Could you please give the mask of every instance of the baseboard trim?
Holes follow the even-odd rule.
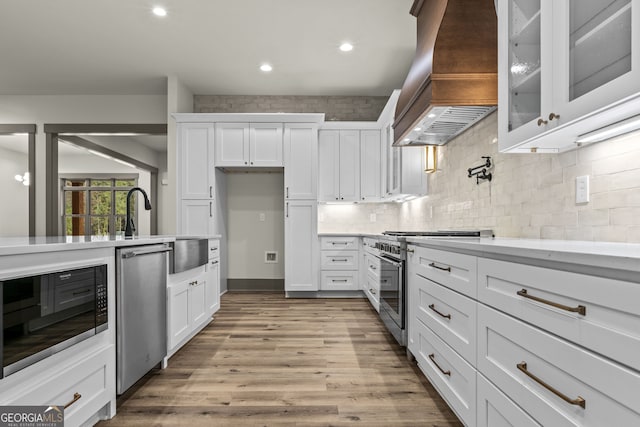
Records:
[[[227,290],[234,292],[244,292],[267,291],[269,292],[280,291],[284,292],[284,279],[227,279]]]

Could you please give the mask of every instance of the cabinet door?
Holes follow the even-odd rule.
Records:
[[[425,167],[426,155],[424,147],[402,147],[401,189],[400,193],[405,194],[420,196],[427,194],[427,175],[425,172]]]
[[[318,179],[318,201],[335,201],[340,199],[340,171],[339,167],[340,157],[340,131],[336,130],[321,130],[319,133],[319,157],[318,162],[319,166]]]
[[[339,183],[340,190],[339,192],[341,201],[359,201],[360,197],[360,131],[356,130],[340,130],[339,158]]]
[[[191,326],[190,322],[191,316],[189,310],[189,291],[191,286],[189,282],[183,282],[169,288],[169,317],[168,321],[169,327],[169,349],[172,349],[191,333]]]
[[[215,166],[249,166],[249,123],[216,123],[215,132]]]
[[[285,291],[318,291],[318,248],[317,225],[317,203],[313,201],[286,201],[285,206]]]
[[[316,125],[302,124],[287,124],[284,131],[285,149],[284,163],[285,199],[313,200],[317,199],[318,168],[318,131]]]
[[[499,0],[498,17],[499,105],[506,107],[498,109],[499,119],[499,144],[501,150],[549,130],[549,123],[545,124],[543,116],[550,113],[552,109],[551,95],[554,89],[552,85],[553,37],[552,0]],[[557,121],[550,125],[555,126]]]
[[[388,124],[383,131],[384,138],[382,139],[387,151],[386,162],[386,181],[385,179],[386,187],[385,196],[390,197],[399,193],[400,189],[401,157],[401,147],[392,147],[393,137],[393,129],[391,124]]]
[[[177,231],[181,235],[208,235],[213,234],[214,227],[213,208],[213,200],[181,200],[180,221],[181,228]]]
[[[217,312],[220,306],[219,301],[219,288],[220,278],[219,259],[215,259],[213,260],[209,260],[206,286],[205,290],[206,304],[206,310],[209,316],[214,313]]]
[[[192,330],[203,322],[208,318],[207,313],[205,294],[206,293],[207,279],[201,275],[199,278],[190,283],[189,294],[190,312],[191,328]]]
[[[380,147],[381,143],[381,134],[380,130],[361,130],[360,134],[360,198],[364,201],[378,201],[381,197],[381,151]]]
[[[250,125],[250,166],[279,167],[283,167],[283,125],[280,123],[256,123]]]
[[[181,184],[180,190],[181,190],[180,198],[187,199],[209,199],[213,197],[214,174],[212,158],[213,156],[213,124],[201,123],[181,123],[179,126],[179,139],[178,143],[180,156],[179,161],[179,177]]]
[[[553,1],[554,72],[553,109],[545,114],[555,113],[559,115],[559,123],[565,123],[640,91],[640,48],[638,34],[632,35],[632,31],[637,32],[640,28],[640,1],[632,0],[603,1],[598,0]]]

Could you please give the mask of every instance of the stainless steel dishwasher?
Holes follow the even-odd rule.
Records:
[[[116,249],[117,277],[116,302],[116,353],[117,394],[122,394],[165,357],[167,348],[166,307],[166,296],[168,263],[167,254],[171,249],[168,244],[155,244],[151,245],[132,246]]]

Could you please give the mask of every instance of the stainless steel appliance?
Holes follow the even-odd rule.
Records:
[[[406,238],[415,236],[439,238],[470,238],[493,237],[492,230],[467,231],[447,230],[439,231],[385,231],[374,246],[379,250],[382,270],[380,288],[380,317],[384,324],[400,345],[406,346],[407,342],[406,320],[406,279],[405,264],[407,260],[407,245]]]
[[[168,265],[167,254],[171,249],[168,244],[123,247],[116,250],[117,270],[116,306],[117,310],[116,356],[116,380],[117,394],[122,394],[165,357],[167,348],[166,295]]]
[[[90,267],[17,278],[0,281],[0,305],[2,312],[0,319],[0,360],[2,367],[0,379],[107,329],[108,325],[107,265]]]

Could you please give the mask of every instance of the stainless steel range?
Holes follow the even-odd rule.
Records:
[[[406,317],[406,280],[405,265],[407,258],[407,246],[406,237],[412,237],[455,238],[460,237],[469,238],[492,237],[494,233],[490,230],[472,231],[445,230],[441,231],[385,231],[374,246],[380,251],[381,268],[380,301],[380,318],[401,346],[406,346],[407,342]]]

